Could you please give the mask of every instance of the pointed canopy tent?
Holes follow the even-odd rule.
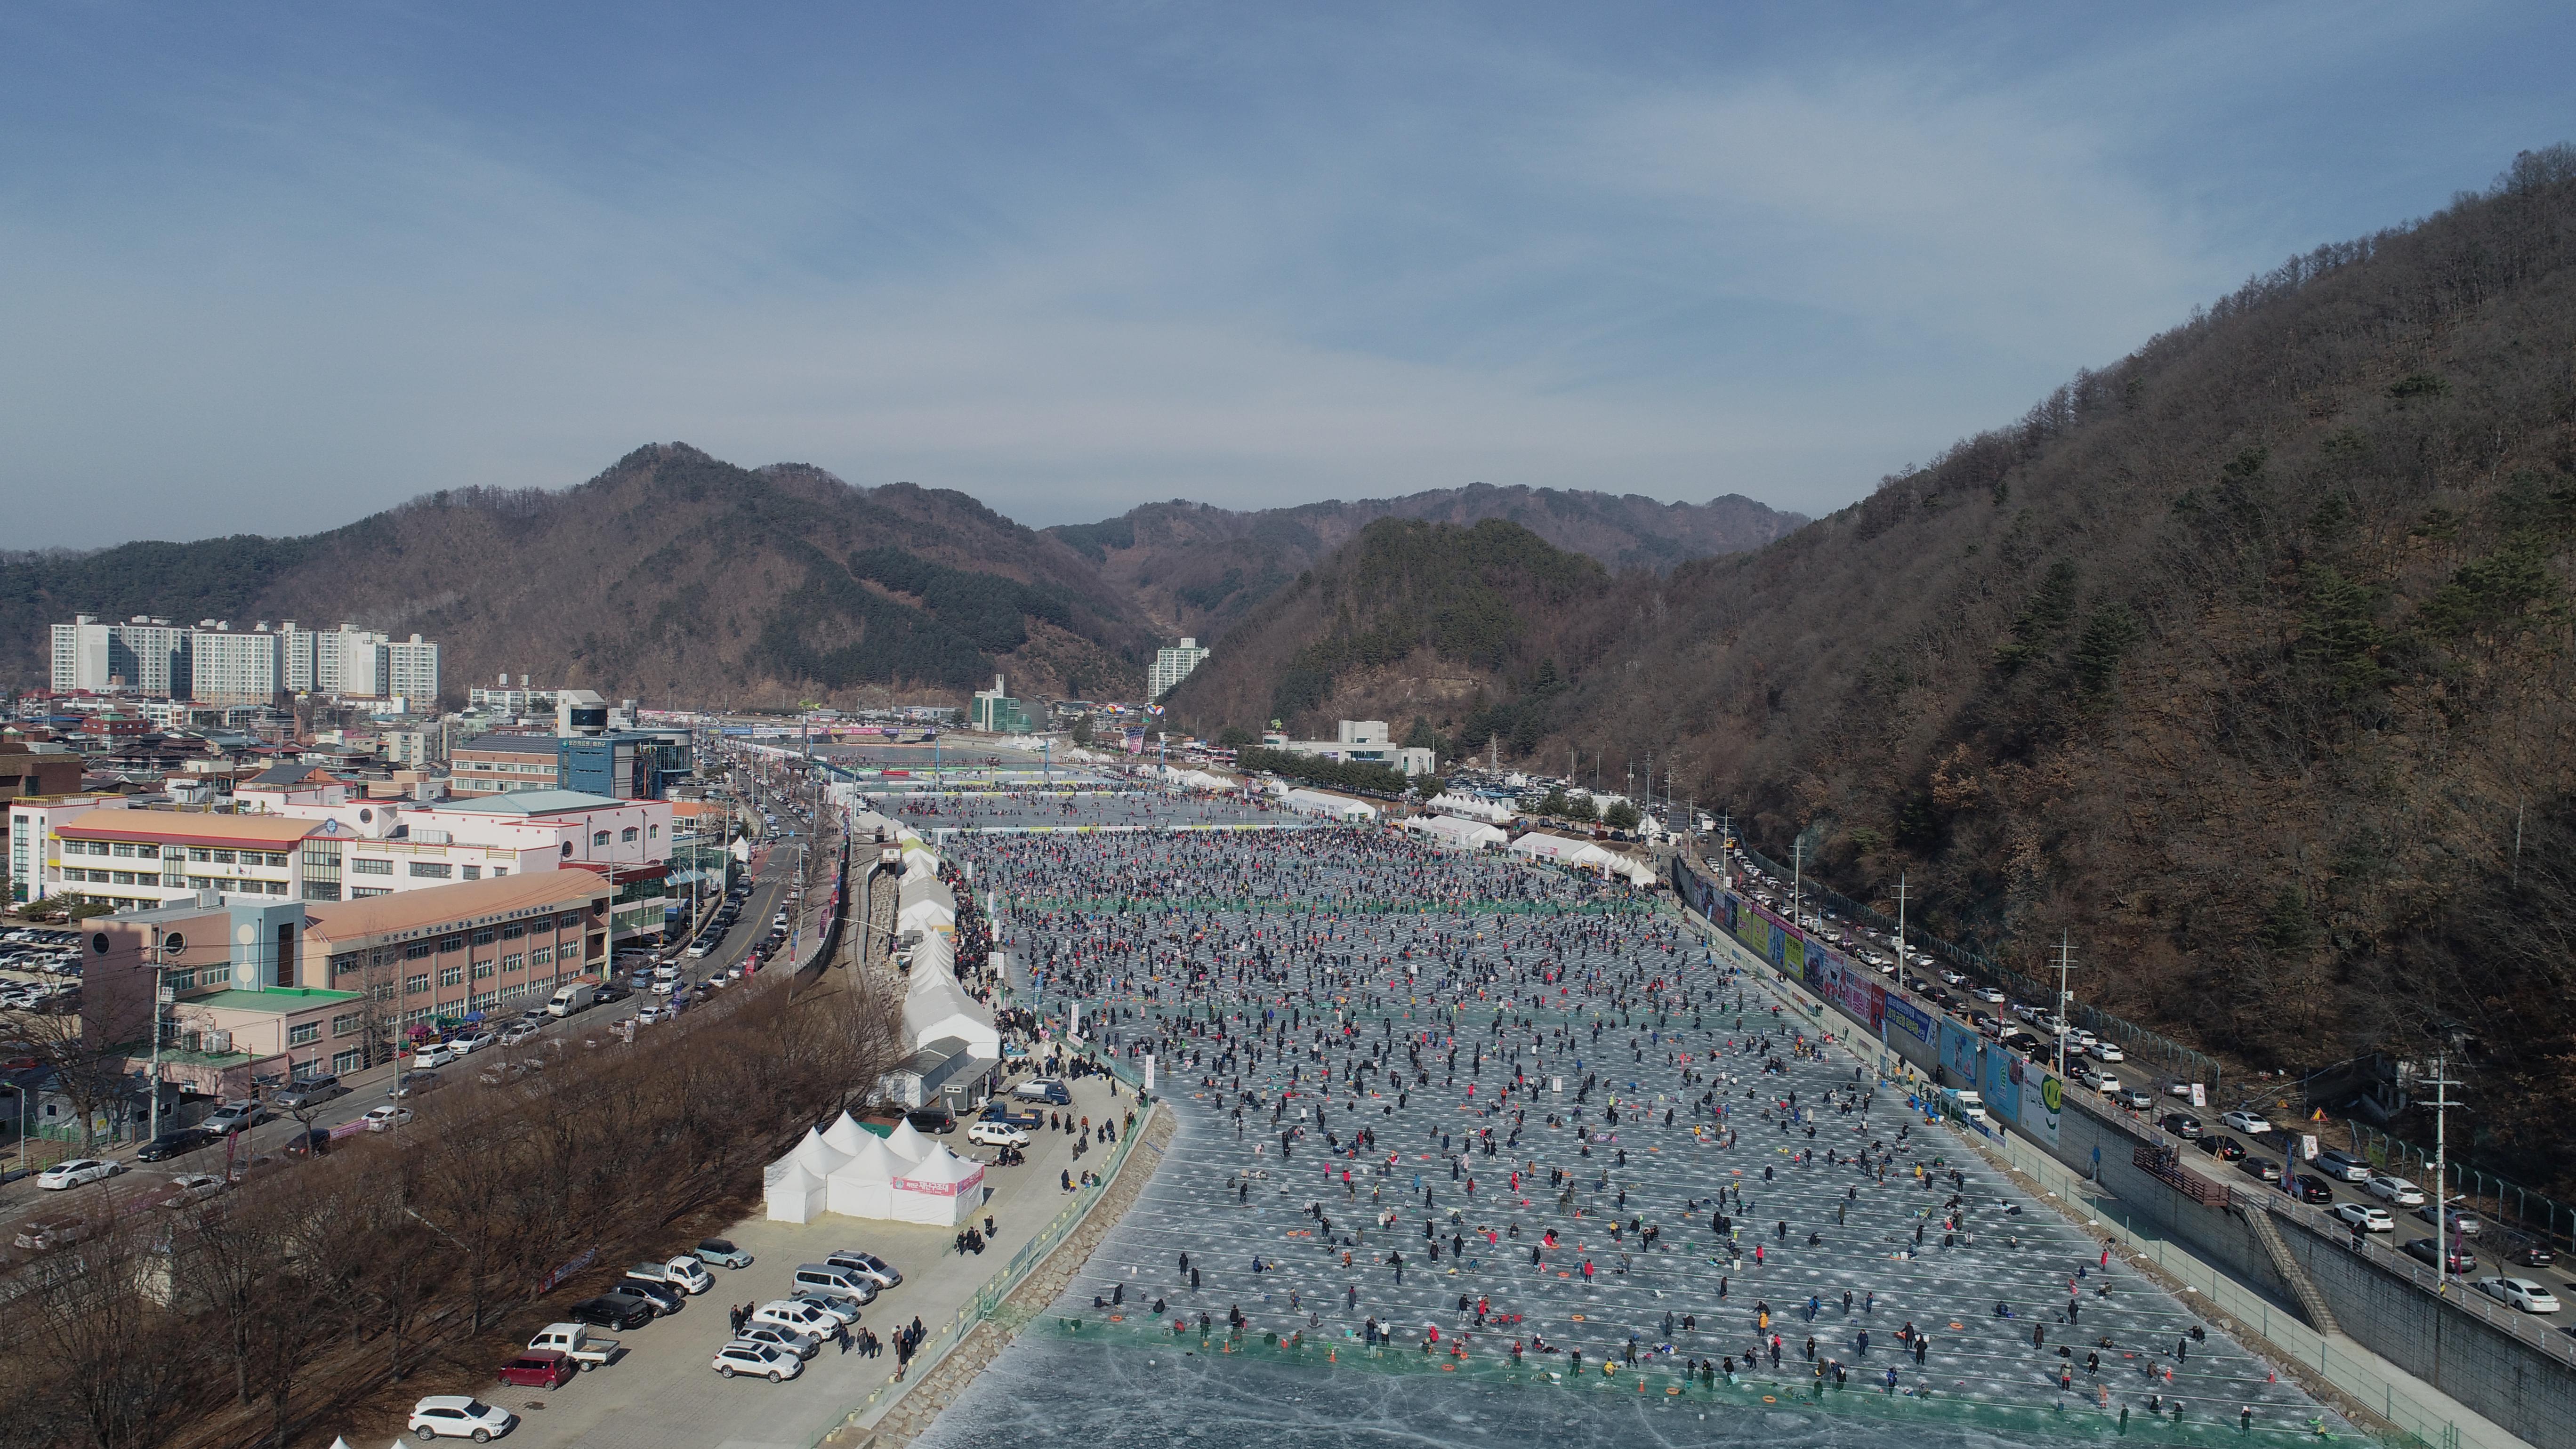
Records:
[[[883,1141],[885,1148],[905,1164],[917,1164],[938,1146],[929,1137],[918,1131],[907,1118],[898,1124]]]
[[[907,1049],[913,1053],[942,1038],[957,1038],[980,1057],[998,1061],[1002,1055],[995,1017],[989,1007],[972,999],[947,971],[931,969],[917,960],[902,1008],[902,1020]]]
[[[934,1144],[922,1162],[908,1172],[898,1174],[892,1181],[892,1216],[898,1221],[952,1226],[969,1221],[982,1203],[983,1165],[959,1157],[941,1145]]]
[[[827,1178],[847,1162],[849,1154],[837,1150],[817,1132],[808,1134],[790,1154],[789,1158],[818,1180]]]
[[[898,1160],[888,1148],[884,1140],[862,1132],[869,1140],[845,1165],[831,1176],[827,1185],[827,1209],[838,1215],[869,1218],[892,1217],[892,1181],[899,1172],[909,1171],[911,1165]]]
[[[857,1157],[871,1148],[882,1149],[882,1139],[869,1132],[845,1110],[837,1119],[822,1130],[821,1137],[825,1144],[848,1157]]]
[[[769,1180],[766,1186],[766,1215],[769,1220],[802,1223],[810,1222],[827,1208],[825,1183],[791,1158],[783,1164],[784,1169]]]

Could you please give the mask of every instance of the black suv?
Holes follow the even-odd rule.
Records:
[[[925,1108],[908,1111],[905,1115],[917,1131],[936,1134],[953,1133],[957,1126],[956,1118],[943,1109]]]
[[[574,1303],[566,1312],[570,1319],[592,1326],[627,1331],[651,1322],[656,1315],[654,1307],[646,1300],[620,1292],[613,1292]]]

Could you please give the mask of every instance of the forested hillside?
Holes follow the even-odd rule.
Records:
[[[1615,570],[1638,568],[1666,571],[1687,560],[1759,548],[1807,521],[1738,495],[1719,496],[1704,504],[1663,503],[1639,495],[1480,484],[1383,499],[1327,502],[1243,513],[1189,502],[1150,503],[1098,524],[1054,527],[1049,532],[1082,552],[1164,632],[1211,639],[1381,517],[1469,525],[1491,518],[1514,522],[1556,548],[1584,554]]]
[[[917,689],[954,702],[1002,669],[1030,696],[1138,692],[1151,643],[1133,609],[1066,545],[1005,520],[965,495],[898,484],[861,492],[816,469],[788,465],[748,471],[677,444],[642,447],[591,481],[561,492],[465,490],[430,495],[332,532],[294,539],[237,538],[190,544],[138,543],[88,554],[0,560],[0,672],[28,685],[45,682],[45,626],[79,613],[230,619],[235,628],[290,619],[312,628],[347,622],[440,640],[450,696],[503,671],[653,702],[821,699],[855,704]]]
[[[1751,843],[1781,855],[1802,840],[1813,872],[1865,898],[1909,878],[1916,916],[2032,970],[2063,930],[2075,944],[2083,996],[2263,1069],[2301,1069],[2380,1049],[2411,1060],[2447,1043],[2468,1056],[2477,1154],[2562,1184],[2576,1180],[2561,1122],[2576,1070],[2576,685],[2569,606],[2576,509],[2576,153],[2527,153],[2493,186],[2420,223],[2298,257],[2106,369],[2080,374],[2011,426],[1977,436],[1757,554],[1692,562],[1568,600],[1553,683],[1506,702],[1505,756],[1561,771],[1567,747],[1681,764],[1676,791],[1735,814]],[[1256,618],[1226,640],[1238,657],[1280,647],[1250,637]],[[1254,693],[1237,683],[1223,700],[1231,722]],[[1268,621],[1295,636],[1313,617],[1282,612]]]

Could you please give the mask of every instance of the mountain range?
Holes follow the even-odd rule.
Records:
[[[2576,148],[2524,154],[2495,184],[2422,221],[2294,258],[2108,367],[2080,373],[2008,426],[1975,436],[1769,547],[1532,597],[1530,580],[1562,565],[1521,549],[1477,579],[1353,577],[1251,613],[1168,706],[1188,727],[1250,729],[1273,715],[1302,730],[1363,709],[1460,750],[1619,786],[1651,758],[1659,787],[1727,813],[1748,842],[1890,912],[1901,879],[1915,919],[2038,977],[2061,939],[2074,947],[2078,997],[2264,1071],[2295,1073],[2377,1051],[2407,1061],[2446,1051],[2472,1078],[2472,1157],[2537,1183],[2576,1184],[2576,1150],[2560,1126],[2576,1063],[2576,649],[2569,583],[2576,550]],[[1421,621],[1499,598],[1514,617],[1458,640]],[[1471,529],[1409,541],[1405,560],[1467,549]],[[1378,640],[1318,675],[1319,640]]]
[[[1649,569],[1771,542],[1804,520],[1733,495],[1698,506],[1599,493],[1478,486],[1383,499],[1242,513],[1183,502],[1149,505],[1104,523],[1032,531],[960,493],[900,483],[858,489],[810,465],[741,468],[676,442],[638,448],[592,479],[562,491],[463,489],[434,493],[330,532],[286,539],[251,536],[0,557],[0,679],[26,688],[47,682],[49,625],[80,613],[330,626],[342,622],[439,640],[448,695],[506,673],[655,703],[958,702],[1000,673],[1026,698],[1136,697],[1155,647],[1196,629],[1213,637],[1255,604],[1318,563],[1375,517],[1515,518],[1611,567]]]

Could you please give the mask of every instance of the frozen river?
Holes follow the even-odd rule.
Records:
[[[938,1449],[1079,1439],[1162,1445],[1262,1442],[1861,1444],[2309,1438],[2320,1408],[2179,1301],[2102,1257],[2102,1244],[2010,1183],[1832,1044],[1799,1036],[1757,984],[1726,974],[1665,908],[1546,868],[1426,852],[1376,833],[988,836],[956,842],[1010,909],[1014,972],[1053,1017],[1079,998],[1089,1041],[1137,1067],[1150,1052],[1182,1128],[1153,1182],[1067,1290],[932,1429]]]

